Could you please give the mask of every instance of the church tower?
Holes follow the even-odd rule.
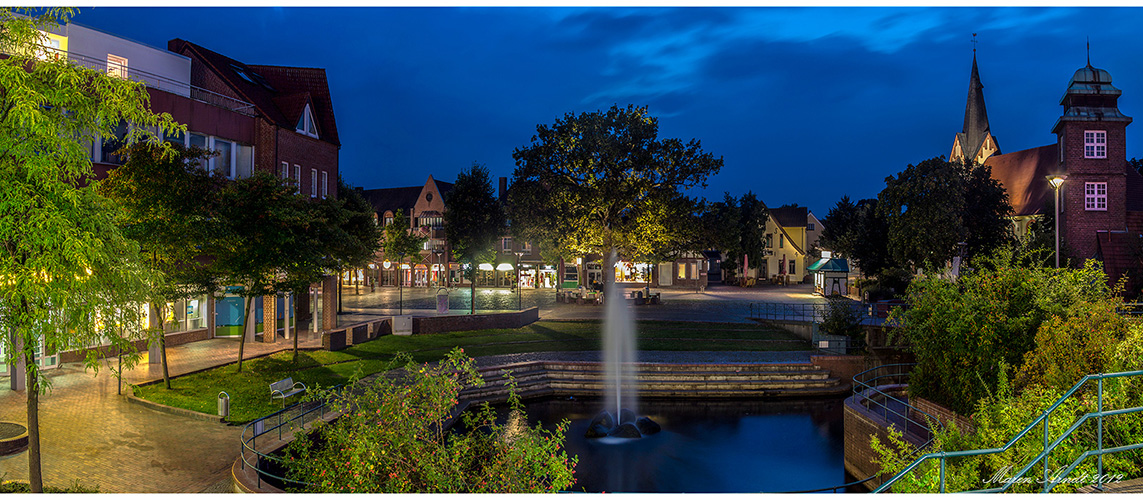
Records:
[[[955,135],[953,146],[949,156],[950,162],[974,162],[981,165],[988,157],[994,154],[999,154],[999,147],[995,138],[991,135],[985,105],[983,90],[979,75],[975,49],[974,49],[969,89],[962,132]]]
[[[1127,172],[1125,128],[1133,120],[1121,113],[1117,106],[1117,101],[1122,92],[1111,84],[1111,75],[1105,70],[1092,67],[1089,60],[1087,65],[1075,72],[1060,103],[1065,110],[1051,130],[1057,136],[1061,168],[1067,175],[1061,194],[1061,228],[1073,258],[1084,259],[1095,257],[1098,251],[1097,231],[1119,232],[1127,230]]]

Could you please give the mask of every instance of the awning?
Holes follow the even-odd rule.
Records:
[[[416,270],[426,270],[428,269],[426,265],[424,264],[417,264],[415,267]]]
[[[501,271],[509,271],[513,270],[513,266],[511,264],[507,263],[500,263],[496,268],[496,270]]]
[[[849,272],[848,263],[846,259],[828,258],[823,258],[807,267],[807,271],[812,272]]]
[[[487,271],[491,271],[495,268],[489,263],[482,263],[478,265],[478,269],[480,270]]]

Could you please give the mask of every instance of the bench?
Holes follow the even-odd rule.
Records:
[[[283,406],[285,403],[285,399],[293,395],[305,392],[307,388],[304,383],[298,382],[294,383],[291,377],[274,382],[270,384],[271,396],[271,400],[278,398],[283,399]]]

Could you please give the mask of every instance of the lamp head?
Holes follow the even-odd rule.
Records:
[[[1054,174],[1046,176],[1046,177],[1053,188],[1058,189],[1066,179],[1068,175],[1062,174]]]

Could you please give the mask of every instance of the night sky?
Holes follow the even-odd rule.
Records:
[[[1142,8],[768,8],[524,8],[123,8],[82,8],[75,22],[164,49],[171,38],[183,38],[246,63],[326,68],[342,144],[339,170],[350,184],[371,188],[422,185],[429,174],[449,182],[474,161],[485,164],[495,176],[511,176],[513,149],[527,144],[539,123],[549,124],[568,112],[588,112],[625,104],[646,105],[659,120],[661,137],[701,140],[705,150],[725,159],[725,166],[700,194],[711,200],[752,190],[770,207],[797,202],[823,217],[843,194],[855,199],[877,196],[886,177],[927,158],[949,154],[954,134],[961,131],[973,51],[972,33],[978,33],[978,59],[992,132],[1004,153],[1054,143],[1050,129],[1063,110],[1058,104],[1074,71],[1086,64],[1085,41],[1090,36],[1092,66],[1108,70],[1123,93],[1119,108],[1129,116],[1143,119]],[[1128,127],[1128,157],[1143,156],[1143,128]]]

